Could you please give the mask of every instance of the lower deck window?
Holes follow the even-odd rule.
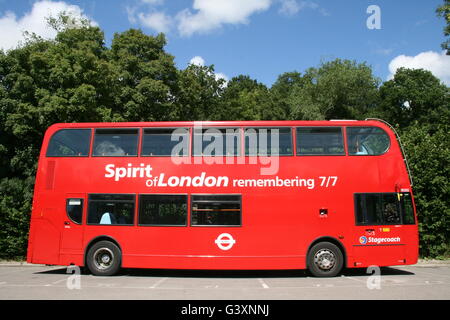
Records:
[[[133,225],[134,218],[135,199],[135,195],[123,194],[89,194],[88,215],[88,224],[113,225]]]
[[[356,225],[378,225],[401,224],[413,224],[415,223],[412,199],[410,193],[359,193],[355,195],[355,203]]]
[[[187,195],[162,195],[154,194],[152,195],[139,195],[139,225],[154,225],[177,226],[185,226],[187,218]]]
[[[241,195],[192,195],[191,202],[191,225],[212,226],[241,226]]]

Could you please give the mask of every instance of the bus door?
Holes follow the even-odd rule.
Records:
[[[392,193],[357,193],[354,195],[355,207],[355,231],[353,239],[353,255],[355,260],[354,267],[363,266],[376,265],[380,266],[391,265],[401,265],[407,263],[407,250],[414,242],[411,236],[411,230],[415,230],[415,222],[412,201],[410,193],[390,192]]]
[[[85,199],[85,194],[67,194],[65,200],[65,213],[62,222],[63,224],[61,244],[61,253],[64,254],[79,253],[82,247],[84,228],[82,224],[84,215],[86,202]]]

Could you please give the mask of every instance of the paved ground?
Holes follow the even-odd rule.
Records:
[[[351,300],[364,299],[376,300],[381,299],[450,299],[450,263],[437,264],[423,263],[413,266],[382,268],[380,276],[365,269],[347,270],[342,276],[334,278],[312,278],[304,271],[224,271],[124,270],[116,277],[96,277],[89,274],[74,274],[65,268],[36,265],[27,265],[0,263],[0,300],[21,299],[134,299],[221,300],[259,300],[338,299],[347,299]]]

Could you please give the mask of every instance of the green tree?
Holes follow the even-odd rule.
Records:
[[[309,68],[304,74],[301,81],[297,81],[289,97],[290,110],[291,109],[289,118],[294,119],[314,120],[329,119],[362,119],[376,107],[378,100],[378,88],[380,80],[373,76],[371,68],[364,63],[358,64],[354,61],[336,59],[334,61],[322,63],[319,68]]]
[[[436,12],[439,17],[443,17],[444,18],[446,22],[446,26],[444,28],[444,34],[447,38],[448,37],[450,36],[450,0],[444,0],[444,4],[443,4],[436,9]],[[450,56],[450,39],[447,39],[446,41],[441,44],[442,49],[446,50],[446,54]]]
[[[435,124],[424,124],[418,121],[414,121],[408,128],[402,130],[401,136],[409,162],[414,184],[413,187],[417,212],[418,214],[420,238],[420,254],[424,257],[429,257],[450,256],[450,184],[449,180],[450,172],[450,154],[449,123]]]
[[[111,60],[115,67],[117,78],[115,82],[117,86],[117,92],[115,96],[113,115],[111,120],[122,121],[153,121],[170,120],[176,111],[174,99],[178,92],[177,81],[177,70],[174,63],[174,57],[164,51],[166,43],[165,37],[162,33],[154,37],[146,35],[140,30],[131,29],[120,34],[116,33],[112,42],[110,54]]]
[[[422,123],[428,123],[449,122],[449,111],[450,105],[449,88],[440,82],[431,72],[421,69],[411,69],[399,68],[393,79],[386,82],[380,87],[380,93],[379,116],[392,124],[397,124],[401,127],[406,127],[411,123],[416,120]]]
[[[26,252],[28,240],[28,234],[32,195],[33,190],[34,178],[30,177],[25,179],[17,178],[6,178],[0,179],[0,259],[22,259],[26,256]]]
[[[291,96],[294,90],[303,87],[304,79],[300,73],[296,71],[291,72],[286,72],[280,75],[270,89],[271,106],[276,110],[277,116],[274,120],[278,120],[289,119],[291,112],[291,107],[290,102]]]
[[[178,120],[195,121],[217,120],[222,118],[222,102],[221,97],[223,93],[225,83],[225,79],[216,79],[213,66],[202,66],[191,64],[185,69],[178,71],[178,84],[176,100],[176,112],[174,119]]]
[[[232,78],[228,83],[222,97],[224,106],[220,118],[222,120],[272,120],[274,116],[273,115],[269,103],[269,91],[265,85],[253,79],[246,75],[240,75]]]

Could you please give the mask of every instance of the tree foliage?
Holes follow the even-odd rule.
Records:
[[[185,120],[303,120],[380,117],[399,127],[414,176],[414,187],[421,231],[421,253],[425,256],[448,255],[449,223],[449,143],[448,139],[449,107],[449,89],[429,72],[422,70],[399,69],[392,80],[383,83],[372,74],[371,67],[364,63],[339,59],[322,63],[301,73],[296,71],[282,73],[270,88],[246,75],[239,75],[226,82],[215,75],[214,66],[190,65],[181,70],[175,66],[174,57],[165,51],[166,40],[164,35],[148,36],[140,30],[132,29],[115,34],[110,47],[106,47],[103,31],[85,21],[78,23],[62,16],[48,21],[59,32],[54,40],[47,40],[31,35],[23,46],[0,54],[0,258],[24,257],[26,249],[28,226],[35,173],[43,135],[48,126],[58,122],[150,121]]]
[[[450,194],[450,154],[449,123],[421,124],[415,120],[411,125],[403,130],[402,135],[402,139],[407,154],[414,183],[415,202],[417,208],[421,238],[420,245],[420,252],[422,256],[438,257],[450,255],[449,235],[450,225],[450,208],[449,204]]]
[[[299,78],[293,85],[293,89],[290,93],[289,98],[289,103],[291,107],[289,117],[293,119],[319,120],[338,119],[361,119],[371,111],[376,105],[378,94],[378,86],[380,81],[372,75],[372,69],[364,63],[358,64],[354,61],[336,59],[336,60],[324,63],[318,68],[311,68],[306,71],[301,80]]]
[[[415,70],[400,68],[397,71],[393,79],[384,83],[380,88],[380,93],[381,99],[379,107],[385,120],[399,125],[405,127],[417,120],[420,123],[437,123],[445,118],[449,118],[450,97],[448,88],[429,72],[421,69]]]
[[[450,37],[450,0],[444,0],[444,3],[436,9],[436,12],[439,17],[443,17],[445,19],[446,25],[444,28],[444,34],[446,37]],[[450,38],[447,38],[447,40],[441,44],[442,49],[446,50],[446,54],[450,56]]]

